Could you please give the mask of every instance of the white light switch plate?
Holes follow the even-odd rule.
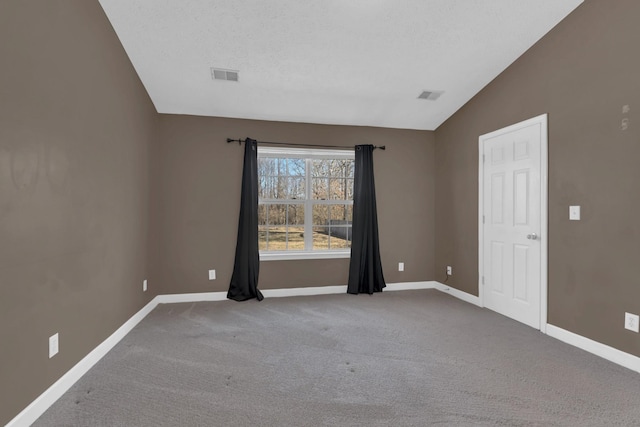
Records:
[[[51,358],[57,354],[59,350],[59,335],[60,334],[56,333],[49,338],[49,358]]]
[[[570,206],[569,209],[569,219],[572,220],[580,220],[581,218],[581,210],[580,206]]]
[[[404,264],[403,262],[399,262],[398,265],[398,271],[402,272],[403,270],[404,272]]]
[[[209,270],[209,280],[215,280],[216,278],[216,271],[214,270]]]

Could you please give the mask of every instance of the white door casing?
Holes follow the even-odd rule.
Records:
[[[547,129],[547,115],[545,114],[481,136],[479,142],[479,295],[483,306],[545,332],[547,317]]]

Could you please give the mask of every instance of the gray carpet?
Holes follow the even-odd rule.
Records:
[[[640,378],[638,374],[560,342],[512,320],[465,303],[434,290],[386,292],[372,296],[334,295],[270,299],[240,303],[229,301],[160,305],[34,424],[38,426],[427,426],[431,425],[478,426],[640,426]]]

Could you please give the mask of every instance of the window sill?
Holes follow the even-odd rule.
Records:
[[[306,252],[280,252],[260,253],[260,261],[270,261],[293,260],[325,259],[333,259],[350,258],[350,249],[345,251],[328,251]]]

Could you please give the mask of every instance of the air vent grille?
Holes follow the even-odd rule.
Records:
[[[445,91],[430,91],[424,90],[418,97],[418,99],[422,99],[434,101],[438,99],[444,92]]]
[[[214,80],[222,80],[238,82],[239,78],[239,70],[231,70],[211,67],[211,75]]]

